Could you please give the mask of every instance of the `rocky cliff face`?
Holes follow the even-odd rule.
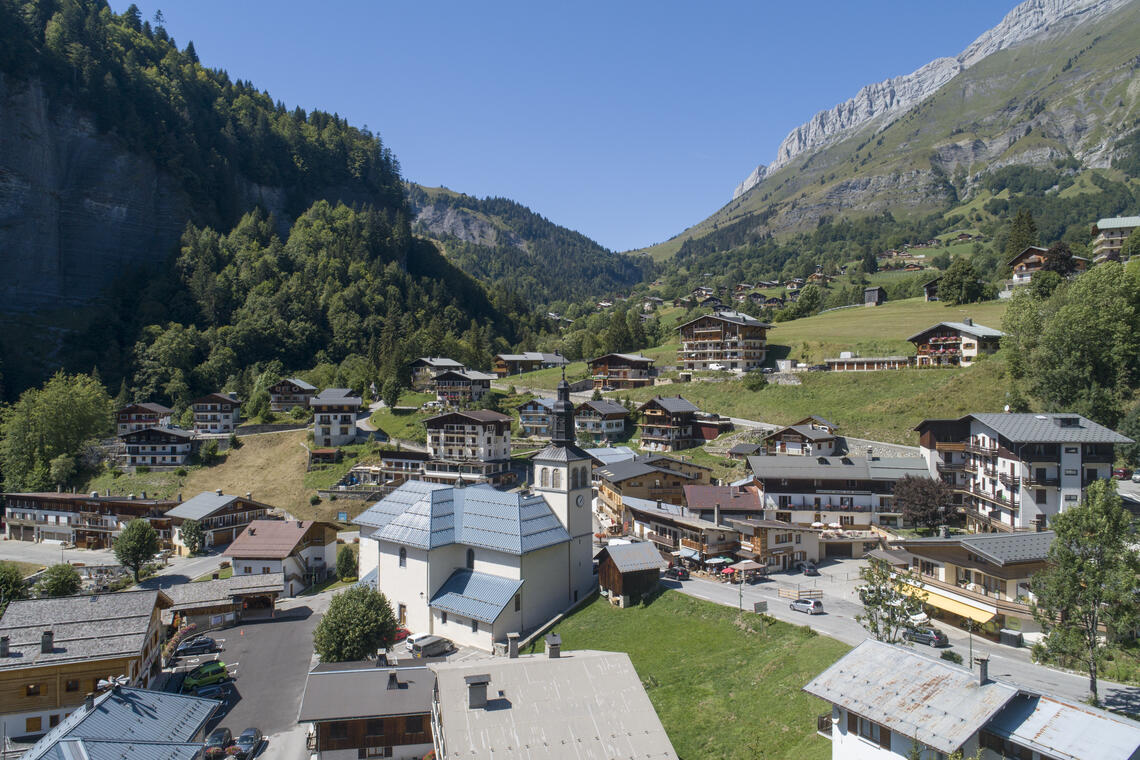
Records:
[[[939,58],[910,74],[863,87],[853,98],[827,110],[819,112],[804,124],[792,130],[778,147],[776,159],[766,167],[762,165],[735,189],[733,197],[737,198],[761,182],[765,176],[777,170],[802,153],[814,150],[844,138],[854,130],[875,122],[885,124],[936,92],[961,72],[995,52],[1012,47],[1031,38],[1070,29],[1073,25],[1099,19],[1124,6],[1130,0],[1026,0],[1011,11],[998,25],[982,34],[956,58]]]
[[[502,228],[476,214],[444,204],[429,203],[417,206],[413,201],[412,211],[414,215],[414,222],[433,236],[442,238],[451,237],[467,242],[490,247],[503,246],[510,246],[526,250],[526,245],[523,239],[511,231]]]
[[[178,239],[189,212],[187,200],[172,179],[159,171],[150,159],[127,152],[112,138],[99,135],[89,118],[66,109],[52,111],[40,85],[9,82],[0,76],[0,269],[5,275],[0,286],[0,310],[23,311],[89,302],[121,272],[167,257]]]

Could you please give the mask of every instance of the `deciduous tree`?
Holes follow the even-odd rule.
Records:
[[[957,257],[943,274],[938,286],[938,294],[939,300],[949,305],[955,305],[973,303],[981,300],[983,290],[982,286],[978,281],[978,274],[970,260],[964,257]]]
[[[888,643],[901,644],[908,643],[903,635],[906,629],[912,625],[912,620],[923,612],[923,604],[916,594],[924,586],[912,570],[894,570],[885,560],[873,559],[859,572],[863,583],[857,590],[865,610],[855,617],[874,639]]]
[[[23,575],[16,565],[9,562],[0,562],[0,616],[10,602],[29,598],[29,591]]]
[[[54,597],[69,596],[78,593],[82,585],[80,575],[73,566],[67,563],[59,563],[48,568],[40,579],[37,585],[38,592],[41,596]]]
[[[908,476],[896,481],[893,491],[895,506],[901,510],[904,520],[915,525],[932,529],[944,523],[953,506],[953,493],[951,487],[943,481],[925,477]]]
[[[189,553],[194,554],[198,553],[203,547],[205,539],[205,532],[200,522],[192,519],[187,519],[182,524],[180,528],[181,541],[186,546]]]
[[[157,533],[147,519],[137,518],[127,524],[120,534],[114,541],[114,553],[120,564],[131,570],[135,582],[139,582],[139,571],[159,550],[159,543]]]
[[[1098,676],[1108,650],[1101,629],[1102,625],[1109,633],[1133,631],[1140,620],[1140,606],[1136,594],[1136,575],[1140,567],[1140,557],[1132,546],[1134,538],[1131,514],[1124,509],[1113,480],[1098,480],[1090,484],[1085,498],[1079,506],[1065,510],[1054,517],[1051,524],[1056,536],[1049,550],[1049,567],[1032,578],[1031,587],[1036,599],[1034,614],[1046,634],[1043,642],[1048,656],[1074,659],[1082,663],[1088,673],[1090,698],[1095,704],[1099,699]]]
[[[374,655],[378,649],[391,646],[395,637],[396,621],[389,601],[381,592],[359,584],[334,595],[326,612],[314,632],[314,647],[322,662],[339,662],[361,660]]]
[[[357,577],[358,569],[357,557],[350,546],[346,544],[339,549],[336,558],[336,567],[338,576],[341,580],[345,580]]]

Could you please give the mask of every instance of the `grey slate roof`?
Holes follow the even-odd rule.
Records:
[[[616,462],[596,469],[597,474],[603,479],[612,483],[626,480],[633,477],[650,474],[656,472],[667,472],[685,478],[694,478],[689,475],[650,463],[635,459],[631,460]]]
[[[563,653],[558,659],[536,656],[434,664],[440,697],[442,743],[472,760],[521,756],[533,760],[677,760],[677,755],[626,653],[577,650]],[[466,676],[489,675],[487,708],[468,709]]]
[[[1134,442],[1129,438],[1076,414],[1046,413],[1037,414],[1031,413],[986,413],[968,415],[1013,442],[1064,442],[1125,444]],[[1080,421],[1077,427],[1062,427],[1054,421],[1059,418],[1075,418]]]
[[[753,455],[761,448],[760,444],[750,443],[739,443],[729,449],[728,454]]]
[[[1140,748],[1140,723],[1082,704],[1050,696],[1021,694],[1009,703],[987,727],[990,732],[1036,751],[1041,755],[1062,760],[1128,760],[1136,756]]]
[[[722,310],[698,317],[679,326],[680,329],[694,322],[707,317],[734,324],[745,326],[752,326],[770,328],[774,325],[760,321],[742,312]]]
[[[162,426],[155,426],[153,427],[134,431],[122,435],[121,438],[127,438],[142,437],[149,432],[157,432],[180,438],[188,439],[192,439],[196,436],[193,432],[177,428]]]
[[[435,675],[426,667],[379,667],[374,663],[328,663],[308,674],[297,721],[302,722],[430,714]],[[389,675],[394,671],[399,682],[399,688],[389,689]]]
[[[286,380],[302,390],[313,391],[317,390],[316,386],[298,378],[289,378]]]
[[[0,634],[10,638],[10,656],[0,660],[0,671],[77,661],[137,656],[143,651],[155,605],[169,606],[170,598],[163,592],[153,589],[105,594],[33,599],[11,602],[0,619]],[[48,654],[41,651],[41,633],[51,630],[54,635],[54,650]]]
[[[533,404],[536,404],[544,408],[548,411],[552,411],[556,399],[548,397],[537,397],[515,407],[516,409],[520,410]]]
[[[343,388],[326,388],[318,394],[310,399],[310,406],[335,405],[346,404],[359,406],[363,403],[361,397],[355,395],[351,389]]]
[[[668,397],[656,396],[645,404],[642,408],[651,403],[655,402],[659,405],[667,412],[671,414],[694,413],[700,411],[698,407],[682,397],[678,396],[674,397]]]
[[[599,356],[593,359],[588,360],[587,364],[591,364],[601,359],[609,357],[615,357],[633,362],[646,362],[651,364],[655,363],[655,359],[638,354],[612,353]]]
[[[764,438],[771,438],[788,431],[793,431],[812,441],[833,440],[837,434],[805,425],[793,425],[774,431]]]
[[[908,341],[913,341],[935,329],[941,327],[945,327],[980,338],[991,337],[1003,337],[1004,333],[1002,331],[977,324],[970,325],[959,322],[944,321],[931,326],[907,338]]]
[[[804,691],[839,706],[944,753],[954,752],[982,728],[1018,694],[1018,689],[1008,684],[992,681],[980,686],[977,676],[966,668],[920,655],[905,648],[867,639],[804,687]]]
[[[542,496],[499,491],[485,484],[463,488],[409,481],[356,518],[355,524],[377,528],[371,538],[427,549],[456,544],[480,547],[518,555],[571,540],[569,535]]]
[[[749,467],[758,479],[764,480],[773,478],[804,479],[896,480],[907,475],[919,477],[929,477],[929,471],[925,460],[919,457],[884,457],[873,459],[834,456],[830,457],[798,456],[789,455],[785,456],[748,456]]]
[[[1033,532],[974,534],[944,538],[937,537],[909,539],[904,542],[906,547],[939,544],[958,544],[976,554],[999,566],[1011,563],[1045,560],[1055,537],[1054,531]]]
[[[590,456],[584,450],[573,444],[567,445],[560,445],[550,444],[532,456],[532,461],[555,462],[568,462],[589,460]]]
[[[250,575],[235,575],[229,578],[193,583],[175,584],[164,591],[174,603],[169,612],[195,608],[221,605],[231,602],[235,596],[265,592],[281,591],[284,587],[284,575],[280,572],[275,573]]]
[[[668,564],[662,557],[660,553],[651,543],[643,542],[636,542],[625,544],[610,544],[603,548],[597,557],[600,561],[602,553],[608,555],[613,561],[619,572],[623,573],[666,568]]]
[[[603,415],[623,413],[628,415],[628,409],[620,403],[609,399],[598,399],[584,402],[577,408],[576,413],[584,408],[589,408]]]
[[[523,585],[523,581],[465,569],[454,571],[430,600],[430,607],[453,614],[491,624],[496,620]]]
[[[93,711],[80,706],[42,737],[22,756],[21,760],[74,760],[79,757],[88,760],[191,760],[198,758],[203,744],[192,741],[211,719],[220,702],[190,696],[126,687],[121,687],[97,695]]]
[[[444,357],[421,357],[413,364],[419,364],[421,363],[434,368],[449,368],[462,369],[464,365],[460,362]]]
[[[495,357],[507,361],[538,361],[558,365],[569,364],[568,360],[562,355],[553,353],[533,352],[524,352],[519,354],[500,354]]]
[[[183,502],[166,513],[167,517],[186,519],[201,520],[227,507],[237,499],[237,495],[220,495],[212,491],[205,491],[190,499]]]

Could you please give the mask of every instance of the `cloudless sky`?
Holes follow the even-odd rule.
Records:
[[[818,0],[814,2],[683,2],[676,0],[559,3],[529,2],[406,2],[263,0],[135,0],[148,20],[161,8],[168,31],[182,48],[192,39],[203,65],[227,70],[232,78],[248,80],[288,105],[335,112],[376,132],[399,158],[405,179],[475,195],[508,197],[617,251],[662,242],[717,210],[757,164],[770,162],[785,134],[817,112],[853,96],[863,85],[910,72],[936,57],[954,56],[1016,5],[1015,0]],[[110,0],[114,11],[123,12],[131,0]]]

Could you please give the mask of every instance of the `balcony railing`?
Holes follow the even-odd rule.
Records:
[[[967,468],[967,464],[964,462],[951,463],[939,462],[937,465],[937,472],[944,473],[964,472]]]
[[[998,476],[999,481],[1004,485],[1012,489],[1016,489],[1020,488],[1022,480],[1020,477],[1012,475],[1008,473],[1002,472]]]
[[[817,733],[831,740],[833,726],[832,715],[830,713],[817,716]]]
[[[646,533],[648,539],[652,542],[671,550],[677,548],[677,541],[669,536],[653,532]]]
[[[998,446],[984,445],[980,443],[971,441],[964,443],[964,450],[971,453],[987,456],[996,456],[998,452]]]
[[[1022,479],[1025,486],[1036,487],[1060,487],[1060,477],[1048,477],[1039,479],[1033,476],[1029,476]]]
[[[935,446],[935,450],[941,452],[961,452],[965,450],[965,444],[961,442],[936,442]]]

